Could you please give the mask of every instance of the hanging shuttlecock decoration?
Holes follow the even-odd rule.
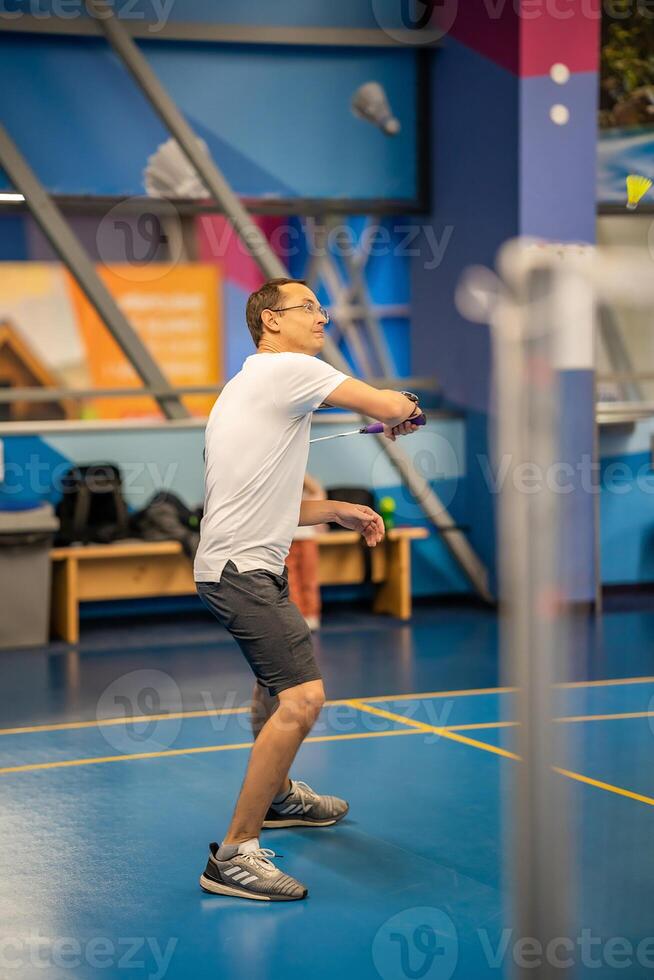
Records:
[[[155,153],[149,157],[144,174],[144,184],[147,195],[156,198],[180,198],[205,199],[211,196],[201,179],[177,142],[171,138],[159,146]],[[206,143],[199,138],[197,141],[204,154],[210,159]]]
[[[391,111],[386,94],[383,88],[378,82],[372,81],[362,84],[353,95],[351,105],[352,112],[359,118],[372,123],[377,126],[387,135],[392,136],[397,134],[400,130],[400,124]]]
[[[638,175],[629,175],[626,180],[627,188],[627,208],[634,211],[645,194],[652,186],[652,180],[648,178]]]

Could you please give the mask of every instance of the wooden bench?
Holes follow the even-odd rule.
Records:
[[[131,540],[108,545],[93,545],[56,548],[51,551],[52,569],[52,594],[51,617],[53,633],[71,644],[79,640],[79,603],[85,601],[187,595],[195,592],[191,563],[182,551],[181,545],[176,541],[153,542]],[[426,538],[429,532],[423,527],[394,528],[387,533],[384,543],[370,550],[371,578],[375,586],[374,611],[408,619],[411,614],[411,540]],[[320,585],[359,584],[364,581],[365,571],[361,536],[357,532],[344,530],[316,535],[320,551]]]

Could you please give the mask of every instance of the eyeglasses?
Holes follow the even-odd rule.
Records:
[[[326,309],[322,306],[318,306],[316,311],[313,302],[306,302],[306,303],[295,306],[270,310],[273,312],[282,312],[295,309],[303,309],[309,314],[314,315],[317,311],[326,323],[330,321],[330,316]]]

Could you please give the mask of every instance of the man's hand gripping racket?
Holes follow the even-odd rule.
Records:
[[[414,413],[407,419],[401,423],[392,427],[380,422],[376,422],[364,427],[310,440],[310,444],[333,439],[362,434],[383,434],[393,442],[398,435],[406,435],[416,431],[420,427],[426,425],[426,415],[418,408],[418,398],[414,393],[403,391],[404,395],[414,402],[415,406]]]
[[[385,527],[382,517],[369,507],[334,500],[334,520],[345,528],[359,532],[369,547],[375,547],[385,536]],[[426,424],[426,415],[419,410],[417,396],[407,392],[403,392],[416,406],[414,414],[398,425],[392,427],[380,422],[374,423],[359,429],[311,440],[311,442],[325,441],[330,439],[359,434],[381,434],[395,442],[397,435],[408,435]]]

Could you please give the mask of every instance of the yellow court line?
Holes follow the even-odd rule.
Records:
[[[628,720],[650,718],[654,719],[654,712],[634,712],[558,717],[551,720],[556,723],[563,723],[592,722],[614,720]],[[495,721],[484,723],[472,723],[457,725],[445,726],[446,730],[451,732],[471,730],[494,729],[516,727],[520,724],[515,721]]]
[[[624,720],[650,718],[654,719],[654,712],[642,711],[644,712],[636,712],[618,713],[599,715],[575,716],[566,716],[553,719],[556,723],[569,723],[595,721]]]
[[[154,721],[204,717],[245,713],[251,710],[246,706],[236,708],[203,710],[184,712],[174,712],[149,715],[116,717],[91,721],[80,722],[58,723],[50,725],[21,727],[4,729],[0,729],[0,736],[30,733],[85,729],[136,723],[146,723]]]
[[[65,768],[106,763],[199,754],[252,748],[253,742],[226,744],[211,746],[206,746],[146,753],[139,753],[102,757],[93,757],[82,759],[61,760],[55,762],[39,763],[0,768],[0,775],[4,775],[32,771],[60,768]],[[315,736],[306,738],[303,744],[371,738],[414,735],[419,733],[412,729],[406,729],[381,732],[369,732],[322,736]]]
[[[422,693],[367,697],[356,700],[368,703],[377,703],[389,701],[418,700],[441,698],[452,698],[495,694],[514,693],[517,689],[513,687],[496,687],[490,688],[464,689],[448,691],[420,692]]]
[[[591,687],[614,686],[632,685],[639,684],[654,683],[654,676],[642,676],[640,677],[622,678],[607,680],[568,682],[554,685],[554,687],[562,689],[587,688]]]
[[[233,708],[199,710],[184,712],[173,712],[154,715],[126,716],[88,721],[57,723],[46,725],[29,726],[0,729],[0,736],[34,733],[44,733],[69,730],[78,730],[125,724],[135,724],[192,718],[215,717],[225,715],[247,713],[251,708],[247,705]],[[509,692],[510,688],[499,688],[497,689],[483,689],[454,692],[435,692],[407,695],[385,696],[359,699],[366,702],[385,702],[403,700],[417,700],[438,697],[450,697]],[[338,699],[325,701],[325,707],[349,705],[350,699]]]
[[[373,707],[360,700],[351,699],[337,703],[350,705],[361,711],[401,723],[406,728],[382,732],[370,732],[308,737],[304,742],[311,743],[331,742],[361,739],[413,735],[426,732],[497,755],[519,761],[519,756],[501,748],[459,734],[460,729],[472,726],[454,726],[450,728],[439,728],[381,709]],[[32,771],[74,767],[107,763],[211,753],[252,748],[254,742],[225,744],[155,752],[59,761],[0,768],[0,776]],[[654,799],[575,772],[553,767],[556,772],[568,778],[654,807]],[[479,728],[504,727],[516,724],[512,722],[495,722],[474,726]],[[581,720],[594,720],[599,716],[590,716]]]
[[[435,729],[442,737],[448,739],[498,755],[507,758],[519,761],[519,756],[514,753],[497,746],[496,746],[476,740],[447,729]]]
[[[605,782],[593,779],[578,773],[558,768],[553,766],[554,771],[568,778],[612,793],[618,795],[654,806],[654,798],[639,794]]]
[[[0,736],[34,733],[40,733],[93,728],[125,724],[135,724],[192,718],[214,717],[225,715],[247,713],[250,709],[248,705],[240,707],[164,713],[153,715],[127,716],[96,720],[60,723],[0,729]],[[358,699],[367,703],[413,700],[426,700],[432,698],[448,698],[513,692],[514,688],[493,688],[491,689],[479,689],[382,696]],[[325,707],[344,705],[350,704],[350,699],[337,699],[325,701]]]
[[[249,712],[250,708],[246,705],[241,707],[164,713],[153,715],[127,716],[96,720],[59,723],[44,725],[28,726],[0,729],[0,736],[34,733],[43,733],[70,730],[80,730],[114,725],[147,723],[154,721],[162,721],[195,718],[211,717]],[[515,688],[501,688],[475,689],[381,696],[359,699],[368,703],[414,700],[426,700],[432,698],[451,698],[493,694],[512,693]],[[325,701],[325,707],[344,705],[351,703],[349,699],[337,699]]]
[[[145,723],[153,721],[209,717],[224,715],[245,713],[250,710],[247,705],[233,708],[213,709],[111,718],[91,721],[81,721],[0,729],[0,736],[33,733],[83,729],[115,725]],[[515,693],[517,689],[512,687],[464,689],[447,691],[420,692],[412,694],[406,694],[365,697],[355,700],[369,704],[399,701],[480,696],[494,694]],[[566,689],[605,686],[617,686],[654,683],[654,677],[645,676],[602,681],[586,681],[565,683],[554,685],[558,689]],[[326,707],[350,704],[352,699],[338,699],[324,702]]]
[[[451,725],[445,726],[445,730],[449,732],[472,731],[477,730],[506,728],[518,726],[518,722],[512,721],[495,721],[484,723],[472,723],[457,725]]]
[[[114,725],[148,723],[154,721],[163,721],[194,718],[214,717],[247,713],[251,710],[248,704],[240,707],[176,712],[166,712],[158,714],[134,716],[127,716],[76,722],[58,723],[50,725],[32,726],[0,729],[0,736],[31,733],[44,733],[58,731],[97,728]],[[346,699],[325,702],[330,706],[336,706],[348,703]]]
[[[433,733],[436,729],[432,726],[427,724],[386,710],[373,707],[358,699],[350,699],[348,704],[360,711],[410,726],[425,733]]]
[[[423,731],[426,729],[444,738],[453,740],[495,754],[510,758],[517,761],[522,761],[518,755],[488,744],[461,735],[451,730],[431,726],[409,719],[404,719],[399,715],[366,706],[363,702],[354,700],[349,702],[361,710],[375,714],[379,714],[391,720],[402,721],[407,724],[415,725],[417,730]],[[573,780],[631,799],[654,806],[654,799],[602,781],[596,780],[578,773],[553,766],[553,771]]]
[[[447,728],[433,726],[381,709],[375,708],[362,701],[352,699],[349,703],[360,710],[372,714],[407,725],[411,726],[424,733],[436,734],[441,737],[466,744],[509,758],[517,759],[518,757],[504,749],[471,739]]]
[[[437,734],[505,757],[518,759],[517,755],[495,746],[468,738],[456,737],[456,733],[464,731],[477,731],[517,727],[517,722],[507,721],[476,723],[439,727],[427,725],[394,713],[367,706],[365,701],[352,699],[336,703],[347,704],[356,708],[409,726],[409,730],[399,730],[377,733],[358,733],[342,735],[317,736],[306,739],[307,742],[331,741],[355,738],[375,737],[424,733]],[[30,771],[51,768],[60,768],[104,762],[122,761],[219,751],[232,749],[251,748],[253,742],[224,745],[105,757],[95,757],[78,760],[68,760],[52,763],[40,763],[21,766],[0,768],[0,775],[15,772]],[[579,722],[628,718],[654,717],[653,713],[642,712],[621,715],[585,716],[555,719],[562,722]],[[223,713],[245,711],[249,709],[224,709]]]
[[[367,697],[356,699],[367,703],[373,703],[408,700],[421,700],[433,698],[450,698],[499,694],[516,693],[518,688],[511,686],[465,689],[446,691],[420,692],[412,694],[407,694]],[[607,686],[619,686],[654,683],[654,675],[606,680],[567,682],[553,685],[555,689],[568,689]]]

